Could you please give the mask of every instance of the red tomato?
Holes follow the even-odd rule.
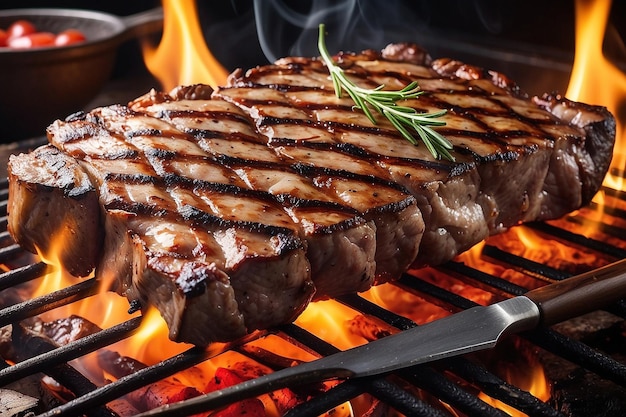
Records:
[[[85,35],[80,31],[76,29],[67,29],[57,35],[54,42],[55,46],[64,46],[82,42],[84,42],[86,39]]]
[[[55,36],[53,33],[45,32],[39,32],[19,37],[13,38],[9,38],[8,42],[8,46],[12,48],[20,49],[41,47],[50,46],[54,46]]]
[[[0,30],[0,47],[4,47],[8,46],[8,35],[6,31],[1,29]]]
[[[11,24],[7,30],[9,38],[15,38],[24,36],[35,33],[37,31],[35,26],[30,22],[26,20],[18,20]]]

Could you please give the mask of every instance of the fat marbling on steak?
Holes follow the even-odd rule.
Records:
[[[50,144],[31,153],[10,158],[9,231],[24,248],[48,247],[55,228],[73,229],[64,234],[63,263],[78,275],[95,268],[95,275],[132,301],[155,304],[168,324],[171,339],[200,345],[234,339],[254,330],[292,321],[310,301],[363,290],[398,277],[407,267],[441,264],[490,235],[522,222],[557,218],[587,203],[599,188],[611,160],[616,121],[605,108],[573,102],[557,95],[529,98],[506,76],[449,59],[433,60],[416,45],[394,44],[381,52],[341,53],[335,58],[353,81],[363,86],[399,89],[416,80],[426,94],[401,103],[424,112],[446,109],[445,126],[437,128],[454,146],[455,162],[434,159],[423,145],[412,146],[384,119],[374,126],[347,98],[337,99],[325,65],[318,59],[291,57],[269,65],[232,73],[226,86],[214,91],[203,85],[179,87],[168,93],[152,91],[128,104],[102,107],[55,122],[47,130]],[[87,233],[94,249],[80,253]],[[45,232],[36,229],[45,222]]]

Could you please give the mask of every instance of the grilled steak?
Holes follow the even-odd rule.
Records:
[[[407,267],[440,264],[488,236],[522,222],[556,218],[587,203],[599,187],[610,162],[615,134],[615,120],[604,108],[572,102],[556,95],[530,99],[503,75],[447,59],[433,60],[416,45],[394,44],[381,51],[336,56],[348,75],[360,85],[398,89],[415,80],[427,94],[402,103],[424,112],[446,109],[446,125],[437,129],[453,143],[456,162],[435,160],[423,146],[410,145],[385,119],[374,125],[361,113],[353,111],[350,98],[337,99],[326,69],[319,59],[285,58],[272,65],[232,73],[226,86],[214,91],[202,85],[175,88],[171,93],[151,92],[127,104],[100,108],[53,123],[47,131],[51,146],[10,158],[9,229],[18,242],[28,248],[49,246],[55,223],[37,233],[44,206],[65,214],[80,227],[68,236],[62,259],[78,276],[95,267],[96,275],[128,299],[156,305],[168,324],[171,339],[200,345],[229,339],[293,320],[312,299],[333,297],[397,278]],[[82,257],[76,251],[85,244],[85,227],[95,247]],[[45,198],[38,196],[42,187],[50,190]]]

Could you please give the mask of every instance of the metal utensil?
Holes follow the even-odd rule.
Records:
[[[502,336],[556,323],[605,306],[626,296],[626,259],[598,269],[531,291],[524,296],[515,297],[489,306],[472,308],[436,321],[323,358],[279,371],[198,397],[174,404],[168,405],[140,414],[143,417],[154,415],[165,416],[189,415],[220,407],[242,399],[259,395],[285,387],[331,379],[356,378],[384,374],[406,367],[484,349],[493,348]]]

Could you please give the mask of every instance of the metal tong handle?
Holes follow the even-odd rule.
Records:
[[[626,296],[626,258],[600,268],[527,292],[525,296],[531,299],[540,308],[542,325],[551,325],[582,314],[599,309]]]

